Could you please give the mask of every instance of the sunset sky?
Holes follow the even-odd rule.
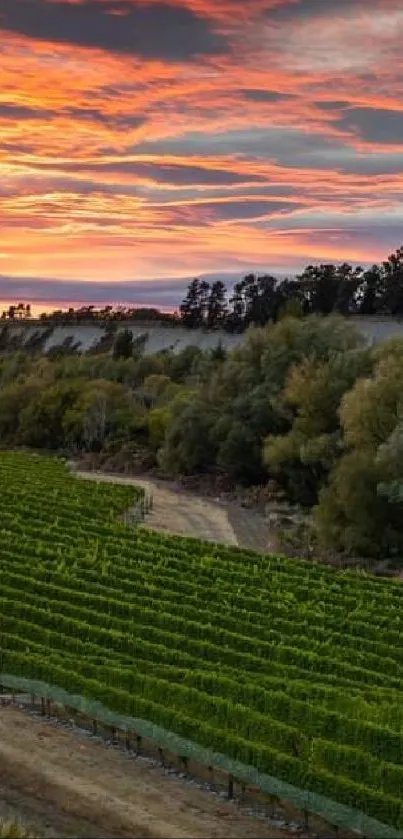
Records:
[[[0,298],[111,302],[123,299],[167,306],[177,302],[189,277],[205,275],[238,277],[251,270],[292,274],[310,262],[346,260],[363,264],[381,260],[403,242],[403,0],[113,0],[0,0]]]

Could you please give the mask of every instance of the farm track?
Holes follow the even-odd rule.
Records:
[[[190,492],[164,486],[161,482],[156,480],[80,470],[74,464],[70,464],[76,476],[87,480],[137,486],[142,487],[153,499],[153,508],[146,516],[144,525],[150,529],[162,532],[189,536],[226,545],[238,546],[250,550],[265,552],[269,549],[269,528],[262,515],[256,512],[245,509],[234,503],[220,503],[205,499]]]
[[[233,528],[229,522],[227,513],[225,509],[206,500],[189,494],[180,494],[160,486],[157,482],[139,477],[134,478],[95,472],[90,472],[75,470],[74,474],[80,478],[102,482],[126,485],[133,485],[143,488],[153,499],[152,509],[146,516],[144,525],[156,531],[193,536],[199,539],[216,542],[227,545],[237,546],[238,542]]]
[[[129,758],[125,753],[92,739],[78,729],[71,731],[59,727],[55,720],[46,720],[10,706],[0,706],[0,818],[20,820],[42,837],[133,837],[147,839],[171,839],[231,837],[286,839],[312,835],[278,828],[261,819],[246,814],[236,804],[220,800],[209,791],[193,787],[181,778],[165,775],[161,767]]]

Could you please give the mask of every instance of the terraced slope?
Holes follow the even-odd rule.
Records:
[[[128,527],[117,516],[134,501],[134,488],[76,480],[60,462],[3,452],[0,456],[0,610],[1,654],[0,671],[35,678],[99,701],[122,714],[146,719],[189,739],[298,786],[329,796],[397,828],[403,828],[402,794],[403,786],[403,644],[401,636],[403,613],[403,588],[401,582],[373,579],[363,574],[343,573],[315,564],[268,556]]]

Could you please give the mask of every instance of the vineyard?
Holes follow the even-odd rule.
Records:
[[[357,572],[339,572],[317,564],[266,556],[129,527],[121,519],[121,514],[140,499],[141,493],[130,487],[82,481],[69,474],[62,462],[18,453],[0,453],[1,542],[0,547],[0,673],[36,679],[99,702],[116,713],[142,719],[288,783],[352,807],[392,827],[403,830],[403,643],[401,633],[403,614],[403,586],[398,581],[379,580]]]

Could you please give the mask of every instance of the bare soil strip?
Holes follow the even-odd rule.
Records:
[[[199,497],[185,493],[178,493],[170,489],[163,487],[150,479],[126,477],[95,472],[76,470],[74,473],[77,477],[95,481],[138,486],[144,488],[149,495],[153,497],[153,508],[147,515],[144,524],[151,529],[159,531],[192,536],[203,540],[216,542],[227,545],[237,545],[238,541],[235,532],[228,519],[228,515],[225,508]]]
[[[19,819],[43,836],[66,837],[142,837],[149,839],[176,839],[233,837],[286,839],[297,833],[277,828],[267,821],[246,814],[234,803],[220,800],[209,791],[196,788],[178,777],[164,775],[162,768],[132,759],[122,751],[105,745],[87,737],[82,733],[58,727],[55,721],[42,719],[16,707],[0,706],[0,817]]]

